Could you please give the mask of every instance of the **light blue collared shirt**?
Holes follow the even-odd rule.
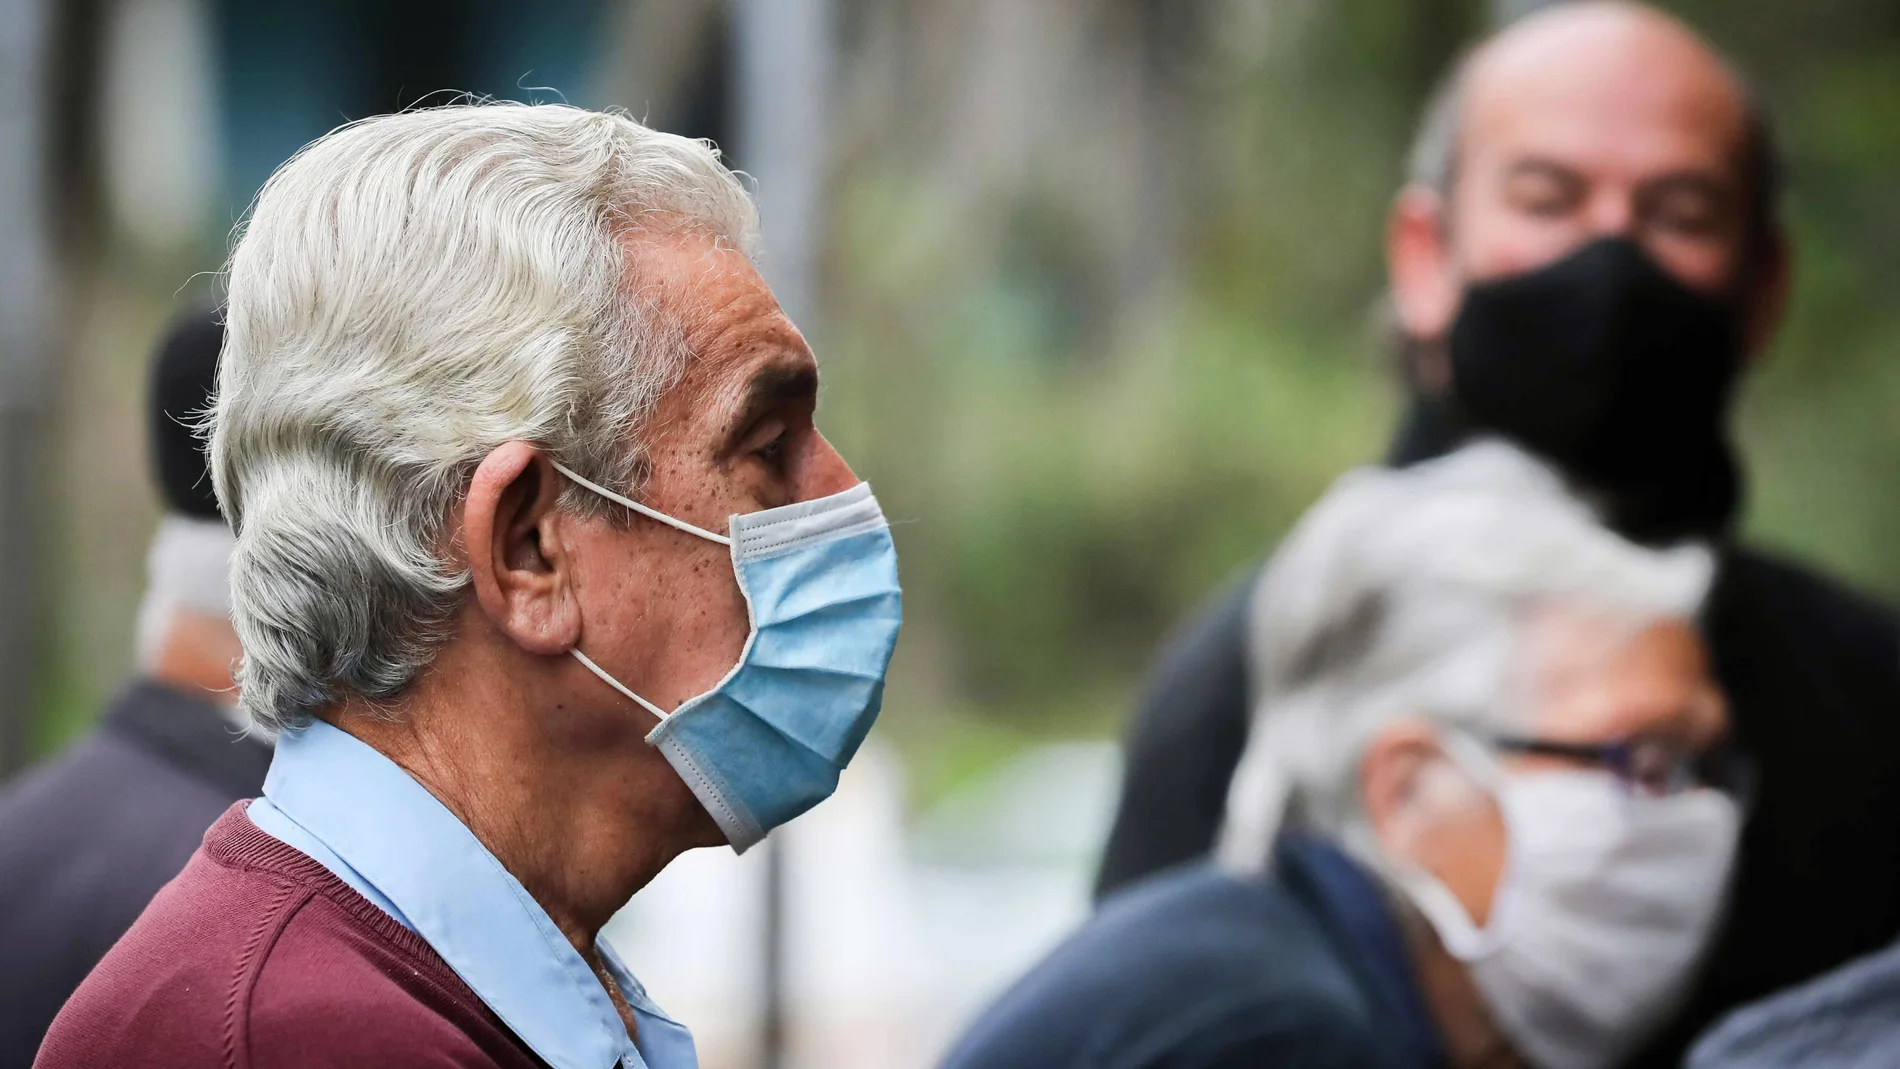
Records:
[[[604,940],[596,946],[635,1014],[638,1036],[636,1046],[596,975],[539,905],[460,820],[394,762],[342,730],[320,721],[279,738],[261,798],[251,803],[246,814],[260,829],[318,861],[358,892],[422,937],[522,1041],[554,1069],[698,1069],[691,1033],[658,1009]]]

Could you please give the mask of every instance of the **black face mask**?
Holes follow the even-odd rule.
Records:
[[[1735,303],[1688,288],[1654,263],[1640,247],[1625,238],[1596,240],[1546,268],[1469,287],[1450,333],[1451,397],[1414,413],[1413,420],[1441,425],[1408,428],[1408,438],[1447,437],[1445,445],[1474,432],[1496,432],[1553,461],[1571,477],[1604,499],[1612,525],[1636,539],[1659,540],[1720,531],[1734,517],[1741,486],[1725,423],[1740,360],[1740,317]]]

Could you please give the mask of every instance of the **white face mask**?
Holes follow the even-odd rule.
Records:
[[[1596,770],[1505,774],[1490,755],[1466,738],[1447,746],[1460,763],[1489,782],[1503,813],[1510,848],[1486,928],[1478,928],[1443,883],[1407,865],[1398,879],[1451,954],[1466,964],[1498,1027],[1522,1055],[1541,1069],[1601,1069],[1624,1056],[1676,1007],[1721,915],[1741,824],[1740,807],[1729,795],[1703,787],[1657,798],[1633,793],[1608,772]]]

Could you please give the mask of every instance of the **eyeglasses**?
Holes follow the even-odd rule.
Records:
[[[1599,767],[1611,772],[1631,793],[1654,797],[1673,795],[1700,786],[1727,792],[1745,807],[1753,801],[1756,785],[1756,770],[1752,761],[1727,741],[1698,753],[1666,739],[1646,735],[1602,744],[1562,742],[1511,735],[1489,735],[1490,744],[1501,751],[1571,761]]]

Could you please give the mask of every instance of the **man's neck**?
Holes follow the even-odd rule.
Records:
[[[588,963],[608,995],[622,1021],[630,1039],[638,1042],[638,1024],[630,1003],[597,949],[587,957]]]
[[[599,965],[595,939],[609,918],[678,854],[708,841],[710,821],[660,753],[644,741],[641,725],[626,716],[594,717],[559,701],[544,709],[527,695],[547,692],[532,683],[520,687],[439,661],[393,716],[362,703],[348,702],[326,718],[390,758],[442,802],[523,886],[588,962]]]
[[[1424,1001],[1439,1029],[1449,1064],[1456,1069],[1523,1069],[1525,1063],[1493,1023],[1466,965],[1451,956],[1431,929],[1417,914],[1407,910],[1401,921]]]

